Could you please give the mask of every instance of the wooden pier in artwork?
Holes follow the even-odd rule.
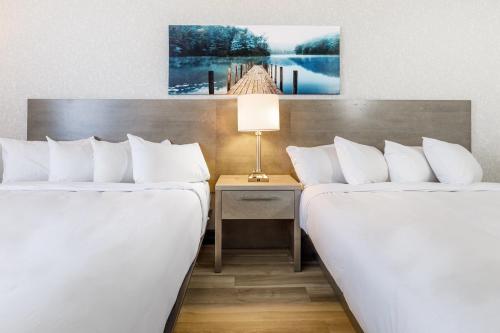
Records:
[[[278,88],[276,84],[262,65],[254,65],[244,76],[233,85],[227,93],[229,95],[252,94],[282,94],[282,91]]]
[[[233,73],[231,66],[227,70],[227,95],[254,94],[283,94],[283,67],[279,65],[279,73],[277,65],[264,63],[266,64],[257,65],[253,63],[235,64]],[[215,92],[214,71],[208,71],[208,82],[209,94],[213,95]],[[298,70],[293,70],[292,94],[298,94]]]

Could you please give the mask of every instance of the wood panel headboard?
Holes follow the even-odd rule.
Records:
[[[148,100],[72,100],[30,99],[28,103],[28,140],[44,140],[46,135],[58,140],[72,140],[94,135],[104,140],[113,141],[124,141],[128,132],[152,141],[160,141],[167,138],[176,143],[199,142],[201,146],[210,169],[213,184],[220,174],[247,174],[255,165],[255,136],[251,133],[237,133],[236,100],[230,99],[188,100],[184,99]],[[292,167],[285,150],[288,145],[311,146],[331,143],[336,135],[383,149],[385,138],[408,145],[421,145],[421,136],[427,136],[460,144],[471,149],[471,102],[467,100],[440,101],[422,100],[338,100],[280,100],[281,130],[277,132],[266,132],[263,136],[263,170],[269,174],[292,173]]]

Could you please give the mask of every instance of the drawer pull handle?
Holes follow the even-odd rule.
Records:
[[[241,201],[270,201],[277,200],[280,198],[275,196],[273,197],[243,197],[242,196]]]

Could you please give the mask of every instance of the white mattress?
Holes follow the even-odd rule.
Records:
[[[196,255],[201,235],[205,230],[209,201],[209,191],[207,183],[113,184],[70,183],[66,184],[30,183],[26,184],[0,185],[0,332],[120,332],[162,332],[168,315],[174,303],[183,280]]]
[[[301,201],[301,224],[312,240],[318,253],[343,292],[351,310],[366,333],[417,332],[499,332],[500,321],[500,184],[482,183],[461,187],[432,183],[405,185],[384,183],[356,186],[341,184],[314,185],[304,191]]]

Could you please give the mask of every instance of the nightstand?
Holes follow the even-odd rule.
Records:
[[[215,262],[214,269],[216,273],[221,272],[222,260],[222,226],[224,220],[287,220],[293,223],[292,251],[295,271],[301,271],[301,231],[299,223],[299,203],[302,185],[288,175],[269,175],[269,182],[248,182],[248,175],[220,175],[215,187]]]

